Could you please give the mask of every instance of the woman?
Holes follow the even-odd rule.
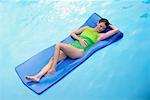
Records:
[[[88,26],[83,27],[71,33],[71,36],[76,40],[71,43],[72,44],[58,43],[56,44],[55,49],[54,55],[50,60],[47,65],[45,65],[41,71],[37,74],[33,76],[26,76],[26,79],[31,80],[29,81],[39,82],[42,76],[51,74],[56,71],[55,70],[57,62],[58,62],[67,57],[69,57],[73,59],[79,58],[83,56],[84,54],[88,49],[90,47],[98,41],[105,39],[113,35],[118,32],[118,29],[114,26],[110,25],[109,21],[107,19],[103,18],[101,19],[100,19],[95,28],[92,28]],[[101,33],[108,27],[113,29],[105,33]],[[79,38],[77,35],[77,34],[81,34]]]

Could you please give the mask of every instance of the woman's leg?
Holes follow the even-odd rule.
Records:
[[[27,79],[35,82],[39,82],[40,78],[44,75],[48,75],[48,73],[47,73],[52,66],[54,59],[54,57],[52,57],[48,63],[48,64],[44,66],[42,70],[37,74],[33,76],[26,76]],[[59,57],[58,61],[60,61],[65,58],[66,58],[66,55],[62,52],[64,51],[60,51]]]
[[[84,55],[84,51],[73,46],[68,44],[62,43],[57,43],[55,48],[57,49],[54,54],[54,58],[55,58],[59,57],[57,55],[57,53],[58,55],[57,50],[59,51],[62,50],[65,55],[73,59],[79,58],[83,56]]]
[[[81,50],[77,48],[67,44],[63,43],[57,43],[55,47],[54,60],[52,66],[47,73],[48,74],[49,74],[55,71],[55,67],[57,63],[58,60],[57,60],[59,56],[58,53],[59,55],[60,50],[62,50],[65,55],[69,57],[74,59],[77,58],[82,57],[84,54],[85,53]]]
[[[60,50],[59,59],[58,57],[58,62],[67,57],[62,50]],[[51,65],[51,66],[45,75],[46,76],[50,74],[51,72],[53,62]],[[54,61],[54,60],[53,59],[53,61]]]
[[[43,75],[51,73],[55,71],[55,67],[57,63],[57,62],[61,60],[67,56],[74,59],[77,58],[78,58],[84,55],[84,52],[81,50],[70,45],[62,43],[57,43],[55,47],[55,50],[54,57],[52,57],[48,64],[36,75],[34,76],[28,76],[26,77],[27,79],[35,82],[39,82],[40,79]],[[61,53],[61,49],[62,51],[64,53]],[[59,55],[60,57],[60,58],[59,60]],[[58,54],[62,54],[60,55]]]

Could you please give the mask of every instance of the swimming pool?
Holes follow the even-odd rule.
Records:
[[[12,98],[15,100],[41,100],[45,99],[60,100],[88,100],[119,99],[117,100],[126,99],[140,99],[145,100],[150,99],[150,67],[150,58],[149,54],[150,48],[149,46],[150,42],[150,0],[136,0],[130,1],[124,0],[96,1],[92,1],[88,0],[87,2],[81,1],[74,1],[66,2],[68,1],[42,0],[0,0],[0,64],[1,68],[0,77],[1,80],[0,85],[0,99],[5,100],[11,100]],[[18,65],[39,52],[44,49],[65,38],[75,29],[81,26],[88,17],[95,12],[104,17],[108,18],[112,24],[116,25],[124,34],[124,38],[121,40],[99,51],[94,54],[87,60],[72,72],[59,82],[51,88],[46,91],[41,95],[37,95],[33,92],[24,86],[20,80],[15,72],[14,68]]]

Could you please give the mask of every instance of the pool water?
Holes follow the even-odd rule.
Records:
[[[0,69],[0,100],[69,100],[150,100],[150,31],[150,0],[96,0],[87,0],[86,2],[83,0],[69,0],[71,1],[61,0],[58,1],[54,0],[0,0]],[[96,52],[92,56],[54,86],[50,88],[42,94],[38,95],[33,92],[22,84],[21,80],[20,80],[15,71],[15,67],[34,55],[46,48],[62,40],[72,33],[71,32],[80,27],[87,19],[87,18],[95,12],[108,19],[113,24],[117,26],[124,35],[123,39],[105,48]]]

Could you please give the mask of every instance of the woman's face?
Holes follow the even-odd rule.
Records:
[[[97,27],[96,27],[99,33],[100,32],[101,32],[105,30],[106,28],[106,26],[104,22],[99,22],[101,23],[97,23]]]

